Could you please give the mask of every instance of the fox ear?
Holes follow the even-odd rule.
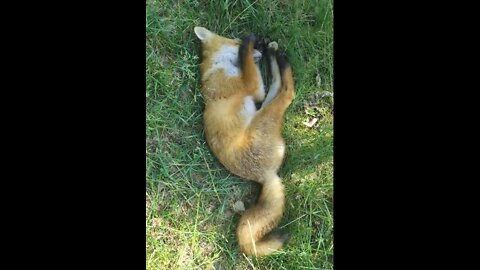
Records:
[[[194,31],[198,38],[203,41],[209,38],[213,35],[213,33],[207,29],[203,27],[198,27],[198,26],[194,28]]]

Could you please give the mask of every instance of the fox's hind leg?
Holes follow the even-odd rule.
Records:
[[[278,233],[273,233],[269,234],[278,224],[283,215],[285,201],[284,186],[276,173],[283,160],[285,145],[281,133],[284,120],[284,114],[294,97],[294,86],[291,68],[283,54],[278,54],[276,61],[281,83],[275,98],[256,113],[248,128],[249,137],[252,141],[252,149],[265,154],[261,155],[267,158],[257,161],[262,163],[262,170],[263,175],[258,177],[257,181],[262,184],[262,190],[259,198],[257,204],[246,211],[241,218],[237,230],[237,235],[240,247],[245,254],[260,256],[268,255],[281,248],[289,238],[286,234]]]
[[[269,43],[266,49],[266,56],[268,63],[270,66],[270,71],[272,79],[270,85],[268,93],[263,103],[262,104],[262,108],[271,102],[276,96],[280,88],[281,84],[281,79],[279,67],[277,61],[277,57],[278,45],[275,41]]]
[[[276,173],[283,160],[284,150],[284,142],[281,135],[284,121],[284,115],[286,110],[293,100],[295,95],[294,88],[293,76],[291,67],[283,53],[278,53],[275,60],[279,84],[276,94],[268,104],[263,104],[261,109],[257,111],[250,123],[248,133],[254,141],[254,143],[259,142],[256,147],[264,149],[262,151],[269,153],[269,159],[265,161],[266,168]]]

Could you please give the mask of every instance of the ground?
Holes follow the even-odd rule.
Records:
[[[290,0],[196,1],[146,0],[146,269],[333,269],[333,6],[332,0]],[[236,241],[235,230],[239,217],[235,210],[241,201],[248,207],[254,202],[259,190],[258,186],[229,173],[210,152],[203,136],[202,117],[203,101],[199,88],[199,59],[200,45],[193,31],[194,26],[202,26],[227,37],[240,37],[248,33],[254,33],[259,37],[269,37],[287,51],[293,69],[296,89],[296,98],[288,110],[285,119],[284,135],[287,145],[286,157],[279,174],[285,184],[287,196],[285,214],[278,228],[290,234],[292,238],[286,247],[274,255],[262,259],[247,258],[240,253]]]

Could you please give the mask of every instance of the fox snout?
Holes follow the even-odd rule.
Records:
[[[253,53],[253,55],[255,63],[257,63],[261,60],[262,56],[262,53],[259,51],[255,49]]]

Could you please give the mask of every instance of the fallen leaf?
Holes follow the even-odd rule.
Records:
[[[302,123],[308,127],[312,127],[317,123],[318,119],[319,118],[314,118],[310,121],[308,122],[304,122]]]

